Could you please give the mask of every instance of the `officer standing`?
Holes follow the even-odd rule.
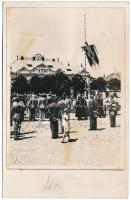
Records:
[[[90,130],[97,130],[97,104],[96,100],[95,100],[93,95],[91,95],[91,97],[89,98],[91,98],[89,102],[89,107],[90,121]]]

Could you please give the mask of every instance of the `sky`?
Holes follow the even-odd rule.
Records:
[[[98,52],[98,56],[100,61],[100,65],[92,68],[87,63],[87,69],[90,73],[109,74],[115,71],[120,72],[125,66],[125,41],[126,37],[125,32],[125,10],[122,8],[79,8],[73,8],[67,7],[69,8],[8,8],[7,11],[7,65],[10,66],[16,59],[17,55],[22,55],[26,57],[31,57],[38,53],[42,54],[46,58],[60,58],[60,60],[63,64],[63,68],[67,66],[68,62],[70,63],[70,67],[74,70],[79,69],[82,62],[84,66],[84,53],[81,48],[84,44],[84,14],[86,14],[86,39],[89,44],[95,44]]]

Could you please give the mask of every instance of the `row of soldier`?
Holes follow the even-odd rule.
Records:
[[[58,133],[60,133],[64,132],[64,137],[67,135],[70,141],[69,130],[70,132],[70,113],[75,111],[75,114],[79,121],[80,120],[84,118],[86,119],[90,118],[90,130],[96,130],[97,128],[97,117],[104,117],[106,116],[107,106],[109,111],[110,119],[110,126],[115,128],[116,124],[116,117],[118,109],[118,103],[115,98],[114,100],[114,95],[111,95],[111,98],[106,100],[104,103],[102,97],[99,93],[97,96],[90,95],[90,99],[85,99],[84,97],[80,96],[75,100],[68,97],[64,98],[63,97],[59,97],[59,98],[55,95],[50,94],[48,95],[44,94],[38,95],[31,94],[33,95],[25,95],[27,96],[20,95],[15,96],[11,98],[11,125],[13,125],[14,129],[14,139],[18,140],[22,120],[24,122],[25,112],[28,113],[28,120],[31,121],[35,121],[36,117],[37,116],[40,121],[42,121],[46,119],[44,118],[49,118],[50,122],[50,126],[52,134],[52,138],[56,138],[58,137]],[[64,128],[67,131],[63,131]]]

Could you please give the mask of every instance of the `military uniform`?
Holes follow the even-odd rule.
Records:
[[[116,118],[118,106],[118,102],[113,99],[115,98],[112,98],[109,102],[109,111],[110,123],[110,127],[116,127]]]
[[[76,103],[76,118],[77,116],[79,121],[81,119],[84,118],[82,117],[87,118],[88,115],[87,110],[87,104],[85,99],[79,97]]]
[[[35,116],[36,112],[37,104],[38,103],[36,98],[35,97],[31,97],[28,103],[29,115],[29,121],[35,121]]]
[[[50,126],[52,134],[52,138],[54,139],[58,138],[58,108],[56,103],[52,103],[48,105],[48,109],[50,122]]]
[[[99,97],[98,95],[97,103],[98,101],[98,105],[97,112],[98,110],[98,115],[101,119],[102,116],[104,116],[103,105],[103,100],[101,94]]]
[[[42,97],[41,96],[38,100],[38,104],[39,114],[39,120],[41,120],[41,121],[45,119],[45,112],[46,102],[46,98]]]
[[[96,100],[92,99],[89,101],[89,107],[90,121],[90,130],[96,130],[97,128],[97,104]]]
[[[13,129],[14,135],[14,139],[17,140],[19,136],[20,132],[21,125],[22,119],[21,121],[22,117],[21,112],[22,108],[21,104],[17,101],[14,101],[12,107],[12,114],[13,118],[12,116],[13,123],[13,127],[14,131]]]

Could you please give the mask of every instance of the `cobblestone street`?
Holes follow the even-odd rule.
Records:
[[[51,138],[50,124],[48,120],[47,121],[39,122],[40,121],[30,122],[26,121],[22,123],[21,134],[20,140],[14,141],[12,133],[10,141],[8,145],[8,153],[7,166],[10,168],[35,168],[39,169],[62,168],[87,169],[94,168],[98,169],[105,168],[109,169],[117,168],[117,166],[121,166],[121,143],[120,120],[120,115],[117,116],[116,124],[116,128],[109,128],[109,117],[103,118],[97,118],[98,126],[96,131],[89,131],[89,120],[83,120],[79,121],[75,118],[74,114],[71,114],[71,134],[70,132],[71,139],[76,139],[76,141],[74,142],[61,143],[62,139],[62,133],[57,140]]]

